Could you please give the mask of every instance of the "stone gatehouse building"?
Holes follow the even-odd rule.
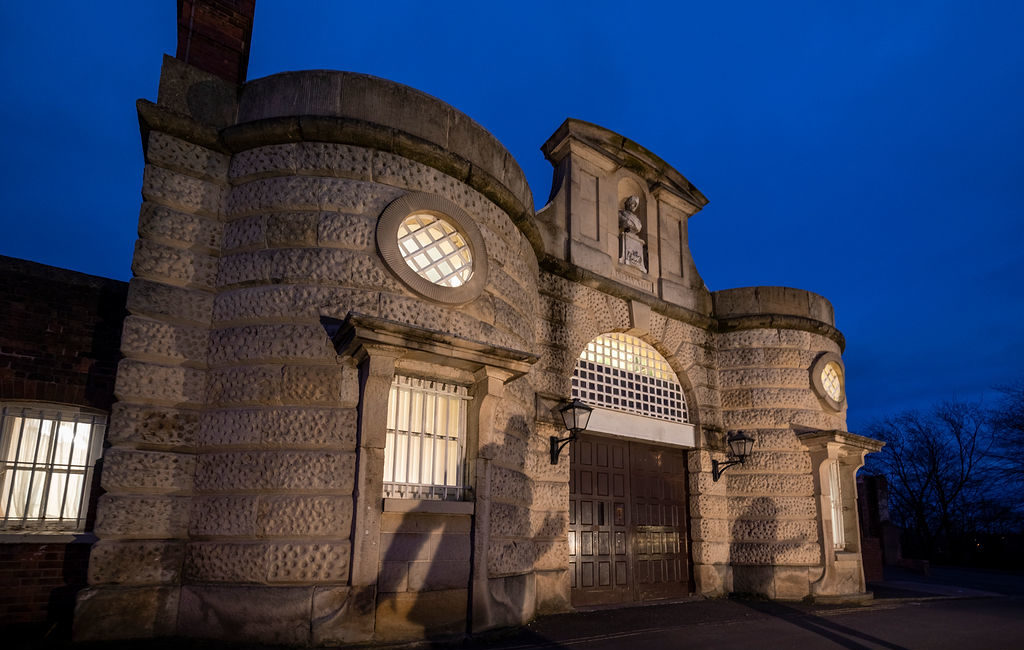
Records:
[[[75,624],[78,639],[189,635],[312,645],[423,638],[520,624],[539,614],[581,606],[748,592],[778,599],[855,598],[865,594],[857,518],[855,472],[878,443],[847,433],[842,340],[829,301],[807,291],[769,286],[709,292],[690,257],[686,224],[708,201],[686,178],[645,147],[597,125],[567,119],[541,147],[555,170],[550,200],[539,209],[515,158],[486,130],[442,101],[393,82],[344,71],[289,72],[245,82],[252,2],[185,2],[183,11],[217,5],[204,33],[221,47],[164,59],[157,102],[138,101],[145,165],[139,226],[102,476],[87,590],[79,596]],[[567,436],[558,408],[575,396],[594,408],[588,428],[552,464],[550,438]],[[716,479],[713,464],[728,461],[727,436],[741,430],[755,440],[752,454]]]

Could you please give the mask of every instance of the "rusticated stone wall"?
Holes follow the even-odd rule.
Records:
[[[779,599],[800,599],[810,594],[810,584],[821,575],[823,558],[819,538],[819,519],[810,456],[796,434],[799,429],[840,430],[845,429],[845,403],[841,411],[832,410],[815,394],[811,384],[811,368],[821,353],[841,353],[837,334],[828,335],[832,316],[828,302],[808,292],[773,288],[754,288],[714,294],[719,317],[746,325],[718,335],[722,411],[725,430],[744,430],[756,438],[753,453],[745,464],[730,468],[717,485],[710,485],[705,516],[700,523],[710,541],[702,558],[707,563],[730,569],[716,571],[725,591],[760,594]],[[772,309],[777,320],[790,315],[793,327],[764,327],[758,317]]]
[[[228,157],[155,131],[149,137],[137,242],[122,342],[123,359],[118,370],[115,405],[110,423],[102,483],[106,492],[99,504],[95,533],[101,538],[90,557],[89,577],[93,588],[81,597],[77,616],[78,634],[84,638],[148,636],[175,631],[189,528],[201,422],[208,380],[207,352],[217,268],[228,190]]]

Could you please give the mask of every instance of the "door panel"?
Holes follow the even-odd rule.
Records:
[[[627,443],[590,436],[583,436],[572,445],[571,462],[569,536],[570,574],[573,604],[583,605],[623,602],[632,599],[632,586],[629,575],[630,571],[628,535],[628,464]]]
[[[679,450],[583,434],[571,447],[569,533],[570,575],[573,603],[577,605],[620,603],[676,597],[688,594],[688,572],[685,523],[686,491],[685,453]]]

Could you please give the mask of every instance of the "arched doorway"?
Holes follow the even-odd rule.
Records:
[[[579,356],[572,382],[572,394],[595,407],[588,432],[572,445],[569,524],[570,579],[573,605],[639,602],[687,596],[692,589],[687,528],[687,474],[686,451],[695,445],[695,435],[680,382],[666,360],[650,344],[628,334],[612,333],[595,337]]]

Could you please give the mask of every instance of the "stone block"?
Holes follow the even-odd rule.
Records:
[[[313,594],[311,632],[311,644],[315,646],[331,646],[368,641],[373,637],[376,600],[376,592],[373,586],[355,588],[339,587],[315,587]]]
[[[185,563],[185,576],[188,582],[225,583],[265,583],[267,579],[267,545],[259,543],[192,542],[188,545]]]
[[[161,243],[140,239],[136,243],[132,264],[132,270],[135,276],[179,286],[204,290],[211,290],[215,285],[217,274],[217,260],[211,256],[182,248],[171,247]]]
[[[500,627],[523,625],[535,616],[537,599],[535,572],[492,578],[486,580],[486,590],[479,599],[474,598],[474,608],[472,626],[473,632]]]
[[[222,409],[205,412],[200,422],[199,440],[205,445],[227,446],[232,445],[257,445],[265,447],[309,447],[320,449],[354,450],[356,431],[356,411],[351,408],[305,407],[281,408],[254,407],[238,409]]]
[[[810,474],[802,475],[752,474],[730,473],[726,475],[728,482],[728,489],[731,494],[783,496],[807,496],[813,494],[813,482]]]
[[[382,533],[380,537],[380,556],[382,562],[414,561],[415,560],[426,561],[431,559],[430,535],[426,533]]]
[[[526,573],[534,568],[537,555],[534,544],[531,540],[498,538],[491,537],[488,541],[487,562],[487,569],[489,577],[499,577]]]
[[[299,210],[320,210],[345,212],[357,214],[379,215],[385,207],[403,193],[399,189],[379,184],[356,180],[315,176],[281,176],[255,180],[234,186],[227,200],[227,213],[233,217],[250,215],[258,213],[283,212]]]
[[[234,490],[309,490],[348,495],[352,491],[355,465],[354,454],[342,452],[286,451],[260,452],[250,451],[209,454],[200,455],[196,471],[195,490],[208,492]]]
[[[146,152],[146,161],[168,169],[208,180],[222,182],[227,180],[229,157],[223,154],[158,131],[151,131]]]
[[[570,596],[571,591],[569,571],[564,569],[549,571],[535,571],[535,586],[536,592],[537,614],[542,615],[561,613],[572,611]]]
[[[208,403],[212,405],[229,406],[262,405],[279,403],[281,398],[282,368],[278,365],[266,365],[264,366],[253,366],[217,368],[210,371],[209,378]]]
[[[174,324],[137,316],[129,316],[125,319],[121,342],[122,353],[129,358],[165,363],[175,363],[184,362],[205,363],[208,339],[208,330],[204,327],[192,327]]]
[[[358,250],[366,250],[374,247],[375,237],[375,220],[366,216],[335,212],[323,212],[318,214],[318,222],[316,226],[316,238],[318,245]]]
[[[472,528],[472,518],[468,515],[461,515],[414,512],[383,512],[381,519],[381,533],[407,533],[411,534],[430,533],[436,535],[444,534],[451,535],[469,534]]]
[[[508,468],[495,466],[491,474],[491,492],[493,500],[507,503],[528,504],[537,500],[533,498],[533,483],[525,474]]]
[[[187,535],[189,512],[189,501],[187,497],[178,497],[151,495],[147,496],[121,496],[106,494],[100,497],[95,528],[95,532],[103,539],[161,539],[182,538]]]
[[[727,498],[727,513],[729,518],[804,519],[813,520],[817,515],[817,507],[813,496],[794,497],[776,496],[742,497],[738,495]]]
[[[105,455],[102,476],[102,485],[107,492],[156,491],[181,491],[191,489],[196,458],[191,454],[159,451],[147,451],[122,448],[110,448]]]
[[[268,216],[263,214],[259,214],[251,216],[233,219],[224,225],[223,239],[224,243],[223,248],[223,253],[231,253],[246,250],[261,249],[266,247],[267,224]]]
[[[283,368],[281,400],[287,404],[319,404],[325,406],[333,406],[351,401],[357,388],[346,381],[349,377],[339,365],[322,366],[296,366],[290,365]]]
[[[148,402],[154,404],[171,406],[187,404],[199,405],[205,402],[206,372],[194,368],[166,366],[124,358],[119,364],[115,389],[115,394],[119,400],[133,402]]]
[[[695,564],[693,568],[695,587],[696,593],[706,597],[720,597],[732,591],[731,569],[723,565]]]
[[[144,198],[176,210],[220,218],[224,215],[228,190],[227,186],[185,175],[147,163],[144,172],[142,193]]]
[[[774,591],[773,598],[780,600],[788,600],[792,601],[801,600],[808,596],[810,592],[808,574],[808,567],[775,567],[773,583]]]
[[[189,529],[190,535],[203,537],[212,536],[254,536],[257,531],[257,518],[258,496],[221,496],[213,497],[197,496],[192,501]]]
[[[271,583],[345,583],[349,577],[350,541],[309,543],[289,542],[276,543],[270,546],[268,552],[268,571],[267,580]]]
[[[141,208],[138,228],[140,238],[151,240],[171,246],[192,248],[200,252],[208,253],[220,250],[223,238],[224,226],[220,221],[208,217],[176,211],[154,203],[144,202]]]
[[[230,160],[229,178],[234,182],[244,182],[253,178],[278,175],[284,173],[296,171],[299,154],[299,143],[288,143],[257,147],[236,153]]]
[[[112,409],[111,424],[108,430],[107,439],[111,444],[126,443],[164,446],[171,447],[193,447],[197,440],[199,416],[198,411],[132,404],[125,402],[117,402]]]
[[[317,224],[319,220],[318,212],[275,212],[267,215],[266,232],[265,236],[268,247],[313,246],[317,245]]]
[[[779,565],[800,565],[807,566],[821,564],[820,546],[816,543],[787,543],[777,542],[755,543],[734,542],[729,545],[729,561],[734,567],[738,565],[762,565],[768,567]]]
[[[730,527],[732,540],[738,542],[774,542],[797,543],[817,540],[817,523],[813,520],[790,520],[760,519],[748,520],[740,519],[732,522]]]
[[[205,638],[223,639],[237,643],[242,642],[266,644],[305,645],[309,644],[312,587],[283,588],[279,587],[191,585],[182,588],[177,634]]]
[[[76,602],[73,632],[73,639],[78,642],[161,637],[175,634],[177,630],[180,591],[178,586],[162,587],[149,586],[143,587],[114,587],[106,586],[89,588],[81,591]]]
[[[758,595],[770,598],[775,598],[774,581],[774,567],[768,566],[732,566],[733,586],[732,593]]]
[[[350,534],[352,515],[352,498],[348,496],[294,496],[272,497],[261,497],[258,508],[257,535],[269,537],[342,537]]]
[[[567,512],[569,495],[568,484],[559,482],[536,482],[533,488],[533,497],[532,504],[535,509],[547,511],[556,511]]]
[[[427,561],[413,561],[408,564],[408,590],[414,592],[436,591],[450,589],[468,589],[471,563],[466,560],[458,561],[434,559]]]
[[[137,277],[130,280],[127,307],[132,313],[154,317],[161,317],[165,320],[196,325],[204,325],[209,323],[213,307],[213,295],[205,291],[174,286]]]
[[[454,589],[454,590],[381,594],[377,601],[375,640],[385,642],[429,639],[460,634],[465,630],[468,605],[468,589]]]
[[[409,562],[405,561],[386,561],[381,563],[377,584],[378,590],[383,593],[404,592],[409,590],[408,585]]]
[[[302,172],[320,175],[331,175],[362,180],[372,180],[372,160],[375,152],[370,149],[342,144],[321,142],[302,142],[297,144],[296,159],[296,168]]]
[[[731,528],[730,521],[726,519],[722,519],[702,517],[692,519],[690,527],[691,538],[695,541],[729,542],[731,538],[730,530]]]
[[[818,353],[810,350],[777,348],[769,348],[762,351],[764,358],[764,365],[773,368],[782,368],[809,369]]]
[[[180,581],[185,547],[183,542],[169,542],[165,540],[120,542],[101,540],[91,550],[89,564],[89,584],[94,585],[111,584],[137,586],[176,583]]]

